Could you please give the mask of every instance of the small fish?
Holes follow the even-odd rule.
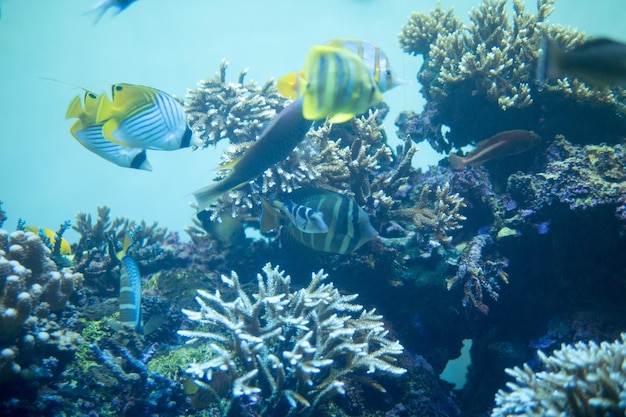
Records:
[[[82,104],[80,96],[76,96],[69,105],[66,115],[66,119],[75,118],[79,119],[70,127],[70,132],[79,143],[92,152],[109,161],[121,167],[131,168],[151,171],[152,167],[147,158],[146,151],[142,149],[123,146],[110,141],[105,138],[102,133],[102,129],[103,123],[96,123],[96,112],[99,104],[100,96],[86,90]]]
[[[209,233],[212,237],[226,245],[230,245],[245,240],[245,229],[241,217],[233,217],[229,215],[224,215],[220,216],[220,220],[210,220],[210,214],[206,211],[199,211],[196,216],[201,223],[204,230]]]
[[[539,81],[562,77],[567,75],[575,77],[592,86],[600,88],[615,86],[626,87],[626,44],[606,38],[593,39],[569,50],[563,50],[550,43],[544,38],[542,42],[542,48],[543,52],[537,66],[537,77]]]
[[[92,12],[97,10],[98,12],[95,23],[98,23],[102,17],[109,9],[113,9],[113,16],[117,15],[137,0],[98,0],[94,5],[85,12],[86,13]]]
[[[287,222],[281,229],[281,241],[286,245],[302,245],[317,251],[341,254],[349,254],[356,250],[364,244],[378,236],[377,231],[373,228],[365,211],[353,200],[343,195],[328,190],[312,188],[302,188],[289,193],[288,198],[296,203],[310,208],[323,214],[329,230],[325,233],[306,233],[298,229],[293,222]],[[269,224],[263,217],[267,214],[265,209],[261,219],[261,224]]]
[[[407,81],[401,79],[396,76],[392,70],[390,63],[385,53],[381,50],[379,46],[367,40],[352,38],[338,38],[327,42],[327,45],[343,48],[355,54],[360,57],[368,69],[372,78],[376,83],[381,93],[383,93],[402,84],[407,84]]]
[[[114,84],[111,89],[111,100],[104,94],[100,99],[96,115],[96,123],[103,123],[102,133],[105,138],[120,145],[144,149],[171,150],[200,145],[201,141],[193,135],[187,124],[187,119],[181,104],[167,93],[150,87],[128,84]]]
[[[198,211],[204,210],[221,195],[229,191],[242,187],[262,174],[267,169],[287,158],[296,145],[304,138],[312,123],[304,118],[302,114],[303,99],[298,99],[290,104],[281,111],[263,131],[257,141],[249,147],[241,157],[218,169],[222,170],[231,169],[230,173],[222,180],[196,191],[193,194],[197,201]]]
[[[34,226],[25,226],[24,229],[33,233],[38,234],[41,232],[47,237],[50,242],[50,244],[54,246],[56,242],[57,233],[50,229],[46,228],[42,228]],[[60,255],[68,256],[72,254],[71,247],[69,243],[65,238],[61,238]]]
[[[124,325],[133,328],[142,334],[142,314],[141,301],[142,295],[141,280],[141,276],[138,265],[131,257],[126,254],[128,249],[131,245],[131,239],[127,234],[124,240],[123,249],[117,253],[117,258],[121,261],[120,282],[119,308],[120,312],[120,322]]]
[[[278,224],[277,217],[272,218],[271,213],[277,213],[280,217],[284,217],[290,221],[298,230],[307,233],[327,233],[329,229],[327,225],[324,221],[324,214],[309,207],[297,204],[290,200],[286,204],[277,200],[270,204],[267,200],[263,199],[263,206],[264,214],[267,210],[268,214],[261,217],[267,222],[261,224],[261,231],[265,232],[272,229],[276,228]],[[267,223],[271,218],[271,223]]]
[[[475,149],[466,156],[462,157],[450,152],[449,156],[451,168],[455,170],[460,170],[464,168],[468,165],[473,166],[477,166],[491,160],[522,153],[528,151],[538,144],[541,139],[535,132],[524,130],[511,130],[501,132],[488,139],[478,142]]]

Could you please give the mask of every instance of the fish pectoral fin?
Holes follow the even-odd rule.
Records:
[[[72,118],[80,118],[84,113],[80,97],[80,95],[77,95],[70,103],[67,110],[65,118],[66,120]]]
[[[350,113],[336,113],[329,117],[328,121],[335,124],[344,123],[350,120],[354,117],[354,114]]]

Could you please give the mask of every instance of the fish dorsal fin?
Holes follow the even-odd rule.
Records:
[[[622,49],[625,45],[621,43],[608,38],[595,38],[589,40],[578,46],[574,48],[578,51],[583,51],[600,47],[618,46]]]
[[[116,254],[117,258],[120,260],[125,256],[128,250],[128,249],[132,244],[132,240],[128,234],[125,234],[123,244],[122,250],[118,251]]]
[[[83,107],[81,101],[80,95],[77,95],[70,103],[67,110],[65,118],[67,121],[67,119],[76,118],[80,118],[84,113]]]

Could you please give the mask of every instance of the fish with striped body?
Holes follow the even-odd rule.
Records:
[[[323,45],[325,46],[315,46],[308,52],[302,77],[306,82],[295,81],[298,91],[296,95],[303,98],[303,117],[308,120],[319,120],[329,117],[329,123],[342,123],[348,121],[356,115],[364,113],[371,106],[382,99],[382,94],[363,61],[355,54],[344,48]],[[286,82],[283,78],[282,86]]]
[[[380,92],[383,93],[399,85],[408,83],[397,77],[393,71],[386,55],[377,45],[369,41],[355,38],[338,38],[327,42],[327,46],[342,48],[355,54],[360,58],[367,68],[373,80],[376,84]],[[277,88],[282,95],[288,98],[295,98],[302,94],[306,86],[305,71],[299,71],[281,77],[277,82]]]
[[[451,152],[449,156],[451,169],[458,170],[464,169],[467,165],[474,166],[480,165],[491,160],[519,154],[527,151],[531,149],[541,141],[541,137],[532,131],[522,130],[511,130],[501,132],[488,139],[478,142],[475,149],[466,156],[462,157]]]
[[[141,279],[141,275],[137,264],[134,259],[127,255],[127,251],[131,244],[131,240],[129,236],[125,236],[123,247],[122,251],[117,253],[117,257],[121,261],[120,276],[120,291],[119,300],[120,322],[127,327],[132,327],[142,334],[142,315],[141,300],[142,296]]]
[[[307,233],[298,229],[294,223],[288,221],[281,229],[281,240],[287,247],[291,244],[302,245],[317,251],[341,254],[349,254],[361,247],[365,243],[377,237],[378,233],[372,226],[366,213],[355,201],[343,195],[328,190],[312,188],[301,188],[288,194],[288,198],[296,203],[310,208],[323,214],[328,229],[327,233]],[[275,215],[264,209],[261,222],[266,231],[281,225],[263,217]]]
[[[379,46],[369,41],[355,38],[339,38],[328,41],[326,45],[343,48],[359,56],[368,69],[372,78],[376,83],[381,93],[383,93],[399,85],[408,83],[406,81],[399,78],[393,72],[386,54],[381,50]]]
[[[173,150],[198,145],[202,142],[192,133],[187,124],[187,119],[181,104],[167,93],[150,87],[122,83],[113,85],[111,89],[111,100],[105,94],[100,99],[96,115],[96,123],[103,123],[102,133],[105,138],[120,145],[125,146],[145,149],[164,150]]]
[[[288,220],[300,231],[307,233],[327,233],[329,229],[325,222],[323,213],[315,210],[309,207],[297,204],[290,200],[285,203],[277,200],[271,203],[263,198],[263,210],[277,210],[280,216],[284,217]],[[261,224],[261,231],[266,231],[275,228],[275,221],[272,221],[272,224],[268,225]],[[262,218],[269,220],[271,216],[267,215]]]
[[[221,170],[231,170],[227,176],[218,182],[203,188],[193,193],[197,203],[198,211],[204,210],[221,195],[229,191],[242,187],[262,174],[266,170],[282,160],[286,159],[298,143],[302,140],[313,123],[302,116],[303,99],[298,99],[287,106],[279,113],[263,131],[257,141],[248,148],[241,157],[219,168]]]
[[[151,171],[152,167],[147,158],[146,152],[144,149],[122,146],[106,139],[102,133],[102,129],[103,123],[96,123],[96,114],[99,103],[102,96],[98,96],[90,91],[86,91],[81,102],[80,95],[75,97],[70,104],[66,113],[66,119],[77,118],[78,120],[70,127],[70,132],[75,139],[88,150],[109,161],[119,166],[129,168]]]

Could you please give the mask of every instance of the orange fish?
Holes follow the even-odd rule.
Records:
[[[538,144],[541,139],[535,132],[524,130],[511,130],[501,132],[488,139],[478,142],[475,149],[466,156],[462,157],[451,152],[449,158],[452,169],[456,170],[460,170],[464,168],[468,165],[477,166],[491,160],[522,153],[528,151]]]

